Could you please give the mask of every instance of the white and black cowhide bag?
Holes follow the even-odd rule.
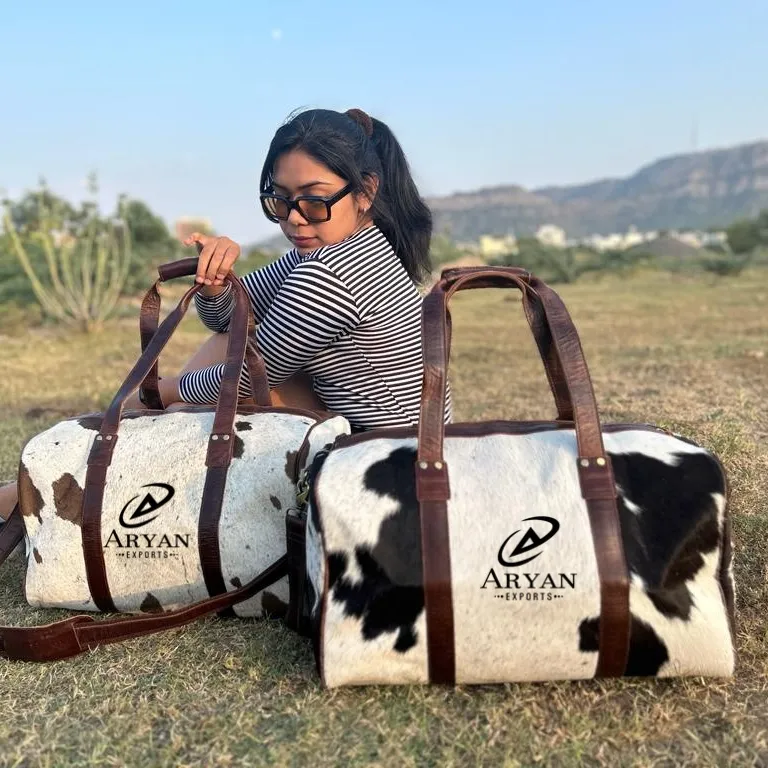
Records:
[[[141,617],[94,622],[89,616],[81,616],[41,628],[0,628],[0,656],[17,659],[46,660],[74,655],[89,647],[181,624],[213,610],[230,610],[240,616],[283,615],[289,604],[286,511],[296,505],[296,479],[315,454],[351,429],[345,418],[331,414],[272,407],[264,364],[252,341],[253,317],[245,290],[234,275],[227,276],[238,297],[230,329],[224,376],[217,405],[164,410],[157,389],[157,360],[200,286],[193,286],[159,327],[159,281],[195,273],[197,258],[161,266],[160,279],[145,297],[141,315],[143,353],[105,413],[64,420],[28,441],[22,452],[19,474],[19,505],[0,533],[0,562],[23,536],[27,542],[26,600],[33,606],[76,610],[154,614]],[[238,385],[245,360],[248,367],[253,404],[238,402]],[[149,409],[125,411],[122,403],[139,387]]]
[[[513,267],[446,270],[423,304],[425,371],[419,428],[377,430],[339,439],[330,451],[319,454],[311,470],[305,551],[307,574],[305,602],[319,670],[325,685],[408,683],[489,683],[617,676],[732,675],[734,664],[731,556],[724,470],[712,454],[683,438],[653,426],[628,424],[601,425],[582,349],[568,312],[555,292],[531,274]],[[517,286],[559,409],[557,421],[442,424],[450,340],[448,301],[458,289]]]

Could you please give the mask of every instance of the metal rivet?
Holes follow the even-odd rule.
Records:
[[[215,434],[211,436],[211,440],[218,440],[218,435],[215,435]]]
[[[434,468],[438,470],[442,469],[443,465],[442,462],[438,461],[434,463]]]
[[[427,469],[428,467],[428,463],[424,461],[420,461],[419,463],[419,467],[422,469]]]
[[[103,439],[101,435],[97,435],[96,438],[97,441],[101,441]]]
[[[598,457],[596,460],[596,464],[601,467],[606,465],[606,459],[602,457]]]
[[[106,438],[107,441],[111,441],[112,439],[112,435],[107,435]]]
[[[230,439],[230,435],[226,434],[222,436],[222,438],[224,441],[228,441]]]
[[[589,460],[590,459],[585,458],[583,459],[581,459],[580,462],[579,462],[582,467],[588,467],[590,463]]]

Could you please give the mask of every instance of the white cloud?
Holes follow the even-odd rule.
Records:
[[[282,38],[282,29],[276,28],[277,29],[272,29],[271,34],[272,39],[275,41],[280,41]]]

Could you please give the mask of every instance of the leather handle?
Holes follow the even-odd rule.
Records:
[[[188,276],[196,273],[198,260],[192,257],[164,264],[158,266],[159,278],[147,292],[142,302],[140,313],[140,331],[141,351],[144,352],[159,326],[159,318],[161,302],[158,286],[162,282],[179,277]],[[164,410],[164,405],[159,393],[159,384],[158,362],[156,361],[142,383],[139,388],[142,401],[151,409],[158,410]],[[202,249],[198,244],[197,249],[199,254]]]
[[[160,277],[146,293],[142,302],[139,321],[140,329],[141,351],[145,351],[150,341],[158,330],[161,302],[159,287],[160,283],[175,278],[196,274],[198,260],[194,258],[187,258],[158,266],[158,272]],[[252,397],[255,404],[268,407],[272,405],[265,363],[254,341],[253,329],[249,323],[249,338],[247,343],[245,360],[249,375]],[[158,361],[155,362],[140,386],[142,400],[149,408],[159,410],[164,408],[159,392],[159,384]],[[203,248],[198,244],[198,253]]]
[[[577,471],[590,522],[600,582],[601,606],[597,676],[620,676],[625,668],[629,645],[629,581],[616,502],[615,484],[609,457],[605,455],[600,421],[591,381],[579,338],[567,309],[555,291],[533,275],[509,268],[467,268],[456,270],[438,282],[424,299],[422,317],[424,372],[415,474],[423,543],[422,560],[424,576],[430,680],[450,683],[455,679],[454,638],[445,628],[453,622],[450,597],[451,574],[447,505],[450,496],[449,473],[443,454],[445,426],[444,415],[450,336],[448,329],[448,302],[455,291],[480,286],[515,286],[530,299],[530,307],[539,307],[543,313],[540,319],[547,328],[573,412],[577,444]]]
[[[159,278],[161,282],[181,277],[195,275],[197,270],[198,259],[193,256],[158,266],[158,270]],[[203,249],[198,245],[198,253]]]
[[[177,306],[164,320],[118,391],[106,412],[89,453],[83,494],[82,517],[82,541],[88,585],[96,605],[103,611],[115,610],[110,596],[102,546],[101,515],[107,473],[118,438],[118,430],[125,400],[144,380],[187,311],[194,295],[200,290],[199,286],[193,286],[185,294]],[[238,390],[249,334],[253,329],[253,316],[247,294],[237,278],[231,272],[226,278],[232,285],[237,298],[228,341],[225,366],[207,448],[206,463],[207,471],[202,503],[202,508],[220,509],[228,468],[233,456],[234,440],[234,422],[237,410]]]
[[[437,411],[443,407],[451,342],[449,302],[455,292],[475,288],[502,287],[517,287],[522,293],[524,311],[539,350],[558,412],[558,420],[575,421],[576,413],[571,390],[564,368],[563,354],[572,352],[569,346],[557,343],[544,301],[533,286],[544,284],[528,271],[517,267],[458,267],[444,271],[440,279],[424,299],[422,314],[422,339],[425,367],[419,428],[420,462],[428,462],[432,468],[435,462],[442,463],[442,446],[444,430],[443,415]],[[600,444],[597,453],[581,453],[582,456],[603,456],[602,442],[598,428],[597,437]],[[572,323],[569,331],[579,340]],[[593,450],[596,446],[588,445],[583,450]],[[554,297],[549,303],[560,300],[553,291]],[[427,480],[423,482],[436,483],[437,479]],[[569,365],[573,366],[574,360],[569,359]],[[567,324],[558,330],[567,330]],[[588,434],[594,434],[594,430],[588,430]],[[597,416],[596,406],[592,411]]]
[[[526,281],[533,277],[529,271],[520,267],[495,267],[479,266],[477,267],[452,267],[442,270],[440,277],[440,282],[443,286],[443,290],[448,290],[458,281],[470,276],[477,275],[477,279],[466,285],[464,289],[475,288],[500,287],[508,287],[508,281],[498,275],[502,273],[509,275],[515,275]]]
[[[419,461],[432,465],[436,462],[442,463],[442,452],[444,433],[444,408],[450,340],[448,303],[456,291],[493,286],[516,287],[522,292],[524,303],[536,320],[538,330],[546,330],[549,340],[548,357],[558,364],[558,377],[574,417],[580,457],[605,459],[600,424],[590,378],[577,332],[565,307],[558,295],[539,279],[523,269],[502,268],[456,268],[451,270],[446,280],[440,280],[424,298],[422,317],[422,336],[425,369],[419,425]]]
[[[522,290],[522,300],[524,312],[538,349],[555,403],[557,412],[557,419],[561,421],[574,421],[573,408],[563,374],[561,365],[544,312],[541,302],[533,292]],[[457,268],[443,269],[439,282],[443,289],[452,295],[453,288],[458,280],[462,280],[461,290],[498,287],[503,288],[510,287],[509,276],[514,275],[527,284],[533,277],[529,271],[518,267],[477,267]],[[447,354],[450,355],[450,333],[451,317],[448,311],[448,347]],[[467,276],[474,277],[469,283],[464,280]]]
[[[180,609],[144,616],[135,616],[98,620],[88,615],[79,615],[54,623],[37,627],[0,627],[0,657],[11,660],[44,662],[70,658],[100,645],[114,643],[182,626],[208,614],[226,609],[246,600],[278,581],[289,573],[288,555],[284,555],[256,577],[238,589],[203,600]],[[5,551],[9,542],[23,538],[23,523],[18,505],[0,532],[0,565],[13,547]]]

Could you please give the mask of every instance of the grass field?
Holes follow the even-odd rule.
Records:
[[[604,420],[653,422],[690,436],[716,452],[727,466],[731,488],[738,622],[738,671],[732,680],[634,680],[469,687],[374,687],[326,691],[319,687],[308,642],[291,634],[277,622],[205,621],[181,630],[101,649],[72,661],[40,666],[0,663],[0,764],[4,766],[102,765],[186,765],[571,766],[768,766],[768,329],[768,269],[717,280],[653,274],[566,286],[560,290],[580,331]],[[0,416],[0,479],[13,477],[23,441],[63,417],[106,406],[138,353],[136,321],[120,320],[98,335],[70,337],[59,329],[40,329],[21,337],[1,337]],[[458,420],[550,418],[554,412],[517,297],[510,292],[474,291],[455,298],[452,374]],[[0,624],[35,624],[65,616],[64,612],[31,610],[22,599],[23,562],[18,558],[0,571]],[[205,336],[195,317],[187,319],[168,352],[167,365],[178,366]]]

